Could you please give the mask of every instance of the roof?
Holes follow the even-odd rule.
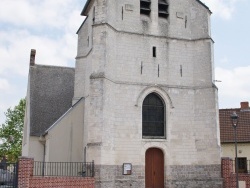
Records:
[[[84,98],[82,97],[69,109],[55,122],[53,122],[55,123],[51,125],[42,135],[42,136],[46,136],[44,135],[48,134],[48,132],[58,125],[58,123],[72,111]]]
[[[91,2],[95,0],[87,0],[85,5],[81,13],[82,16],[87,16],[86,10],[87,10]],[[207,6],[199,0],[196,0],[196,1],[207,9],[209,9],[207,10],[211,13],[210,9],[207,7],[209,6]]]
[[[46,130],[59,118],[72,106],[72,102],[74,87],[74,75],[75,69],[73,68],[52,66],[37,65],[33,66],[30,66],[30,76],[29,80],[30,86],[30,136],[40,136]]]
[[[85,5],[81,13],[81,15],[86,16],[87,16],[86,13],[86,11],[89,5],[92,0],[87,0]]]
[[[200,0],[196,0],[196,1],[206,8],[207,9],[208,9],[210,13],[212,13],[208,6],[207,6],[202,2]]]
[[[234,133],[234,129],[232,126],[231,118],[230,115],[235,111],[239,117],[238,121],[237,130],[237,141],[240,142],[250,142],[250,109],[246,109],[242,110],[241,108],[237,108],[233,109],[221,109],[219,110],[220,128],[220,133],[221,143],[231,143],[235,142]]]

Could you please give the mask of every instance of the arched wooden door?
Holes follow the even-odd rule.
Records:
[[[146,188],[164,188],[164,156],[162,150],[155,148],[151,148],[146,151],[146,160],[145,168]]]

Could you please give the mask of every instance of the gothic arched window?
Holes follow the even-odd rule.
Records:
[[[164,102],[161,98],[160,96],[155,93],[151,93],[145,98],[143,102],[142,113],[142,134],[143,138],[165,138],[165,106]]]

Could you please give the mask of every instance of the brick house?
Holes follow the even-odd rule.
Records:
[[[217,88],[214,83],[213,42],[210,31],[210,18],[211,12],[208,7],[198,0],[87,0],[82,13],[86,18],[77,32],[78,36],[78,47],[75,68],[41,66],[34,63],[34,51],[31,55],[23,145],[23,156],[35,157],[35,160],[56,162],[61,161],[95,161],[95,175],[96,188],[109,187],[128,187],[141,188],[145,187],[162,188],[166,187],[171,188],[185,187],[200,188],[205,184],[207,188],[222,188],[221,171]]]
[[[222,157],[229,157],[233,159],[235,159],[235,142],[234,129],[232,126],[232,124],[230,116],[233,112],[236,112],[239,117],[237,129],[237,135],[238,149],[237,154],[238,152],[239,168],[239,172],[243,173],[247,173],[249,171],[250,149],[250,113],[249,102],[241,102],[241,107],[239,108],[227,109],[220,109],[219,111],[220,127],[220,133],[222,152]]]

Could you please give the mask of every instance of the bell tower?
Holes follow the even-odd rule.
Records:
[[[216,188],[221,187],[220,170],[220,148],[218,120],[217,89],[213,82],[213,41],[210,35],[210,10],[198,0],[87,0],[82,12],[85,19],[78,31],[78,48],[76,60],[74,102],[83,97],[85,101],[84,112],[84,137],[83,141],[88,161],[95,160],[96,182],[96,187],[107,187],[111,188],[134,187],[138,188],[151,187],[168,187],[172,188],[185,187],[202,187],[205,183],[207,187]],[[158,181],[153,181],[153,176],[157,176]]]

